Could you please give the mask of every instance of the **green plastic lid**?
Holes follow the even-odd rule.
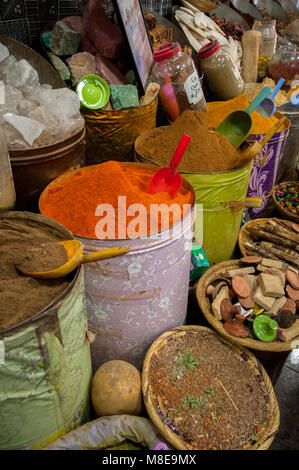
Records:
[[[261,315],[260,313],[255,319],[253,323],[253,329],[256,336],[256,337],[262,341],[266,342],[270,342],[274,340],[276,338],[277,334],[278,324],[277,322],[266,315]]]
[[[103,107],[108,103],[110,96],[110,92],[109,87],[107,83],[103,78],[99,76],[94,74],[90,74],[83,77],[77,84],[76,91],[79,96],[81,104],[85,107],[91,109],[99,109]]]

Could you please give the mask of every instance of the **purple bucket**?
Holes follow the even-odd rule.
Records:
[[[248,213],[245,217],[245,221],[252,219],[261,218],[271,196],[275,182],[280,161],[282,154],[289,132],[290,122],[287,128],[274,134],[274,135],[255,158],[253,168],[250,177],[247,194],[247,198],[261,198],[261,205],[258,207],[252,207],[248,209]],[[255,141],[261,141],[265,136],[265,134],[253,134],[248,137],[247,142],[252,143]],[[282,114],[276,112],[276,116],[279,120],[282,116]]]
[[[130,252],[123,256],[84,265],[85,281],[86,305],[91,344],[92,365],[94,373],[104,362],[115,359],[127,361],[140,369],[147,351],[154,340],[164,332],[185,323],[188,295],[191,256],[192,234],[195,215],[195,205],[180,223],[173,226],[165,236],[166,232],[157,233],[155,238],[148,237],[120,240],[111,240],[91,239],[75,236],[83,244],[85,254],[103,249],[124,245],[130,246]],[[193,191],[188,182],[184,181],[184,185]]]

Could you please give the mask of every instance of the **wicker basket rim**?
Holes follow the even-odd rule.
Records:
[[[222,322],[215,317],[212,311],[210,302],[206,294],[206,289],[210,283],[218,277],[218,273],[223,271],[224,268],[235,268],[244,267],[239,260],[231,260],[229,261],[225,261],[214,266],[208,269],[200,279],[196,289],[196,295],[198,303],[205,317],[211,326],[213,326],[217,331],[219,333],[231,342],[252,349],[263,351],[275,352],[290,351],[292,348],[291,344],[297,340],[299,340],[299,336],[287,342],[282,342],[280,341],[268,343],[249,338],[241,338],[230,335],[224,328]]]
[[[168,336],[180,336],[187,333],[188,330],[203,331],[208,331],[233,350],[239,356],[244,353],[249,357],[247,362],[248,366],[257,371],[262,377],[269,394],[270,406],[268,420],[264,430],[259,435],[257,441],[248,449],[252,450],[265,450],[269,448],[279,428],[280,417],[280,413],[273,386],[267,373],[263,367],[251,351],[244,347],[231,342],[210,328],[194,325],[188,325],[174,328],[165,332],[153,342],[147,353],[143,364],[142,377],[142,389],[145,405],[149,416],[163,436],[173,445],[178,449],[187,450],[192,450],[192,447],[188,445],[178,436],[174,433],[163,423],[151,401],[150,390],[150,385],[148,381],[148,372],[152,356],[158,353],[161,348],[168,342]]]

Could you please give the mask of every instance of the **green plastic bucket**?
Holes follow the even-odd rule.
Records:
[[[252,167],[251,163],[243,168],[231,171],[218,173],[192,173],[183,174],[183,177],[193,186],[196,196],[196,210],[195,233],[196,238],[202,246],[210,264],[215,264],[229,259],[232,257],[236,244],[250,176]]]

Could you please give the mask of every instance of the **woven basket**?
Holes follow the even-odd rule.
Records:
[[[243,225],[239,233],[238,240],[239,247],[241,252],[243,256],[248,256],[250,253],[246,250],[245,245],[246,242],[254,242],[253,238],[247,230],[248,227],[254,227],[252,228],[262,229],[266,224],[268,222],[273,219],[265,218],[261,218],[263,219],[255,219],[250,221]],[[292,223],[285,220],[282,221],[285,223]]]
[[[162,422],[151,399],[151,386],[148,379],[150,363],[152,356],[158,354],[159,350],[170,341],[180,336],[185,335],[187,331],[209,331],[225,344],[234,350],[235,354],[239,356],[245,353],[248,366],[254,370],[255,374],[259,376],[264,383],[268,391],[269,403],[269,408],[268,421],[265,427],[261,432],[255,442],[246,446],[246,450],[267,450],[270,446],[278,430],[280,421],[280,412],[272,384],[268,375],[263,367],[252,353],[244,348],[233,344],[222,337],[212,330],[208,328],[200,326],[181,326],[166,332],[156,339],[148,351],[144,361],[142,373],[142,388],[145,405],[150,418],[163,437],[177,449],[184,450],[195,450],[176,434],[170,430],[168,426]]]
[[[217,319],[213,313],[210,301],[206,293],[207,286],[219,277],[224,277],[219,274],[228,269],[237,269],[245,266],[238,260],[230,260],[218,264],[208,269],[200,279],[196,289],[196,295],[198,303],[205,317],[211,326],[215,328],[220,334],[231,342],[252,349],[260,351],[277,352],[288,351],[292,350],[291,344],[294,344],[299,341],[299,335],[288,342],[274,341],[269,343],[250,338],[242,338],[233,336],[224,329],[223,322]]]
[[[280,203],[277,200],[275,194],[277,188],[281,186],[283,186],[287,184],[297,184],[299,187],[299,182],[291,181],[285,181],[275,186],[272,194],[272,198],[274,205],[279,212],[286,218],[292,221],[299,222],[299,215],[292,214],[291,212],[282,207]]]

